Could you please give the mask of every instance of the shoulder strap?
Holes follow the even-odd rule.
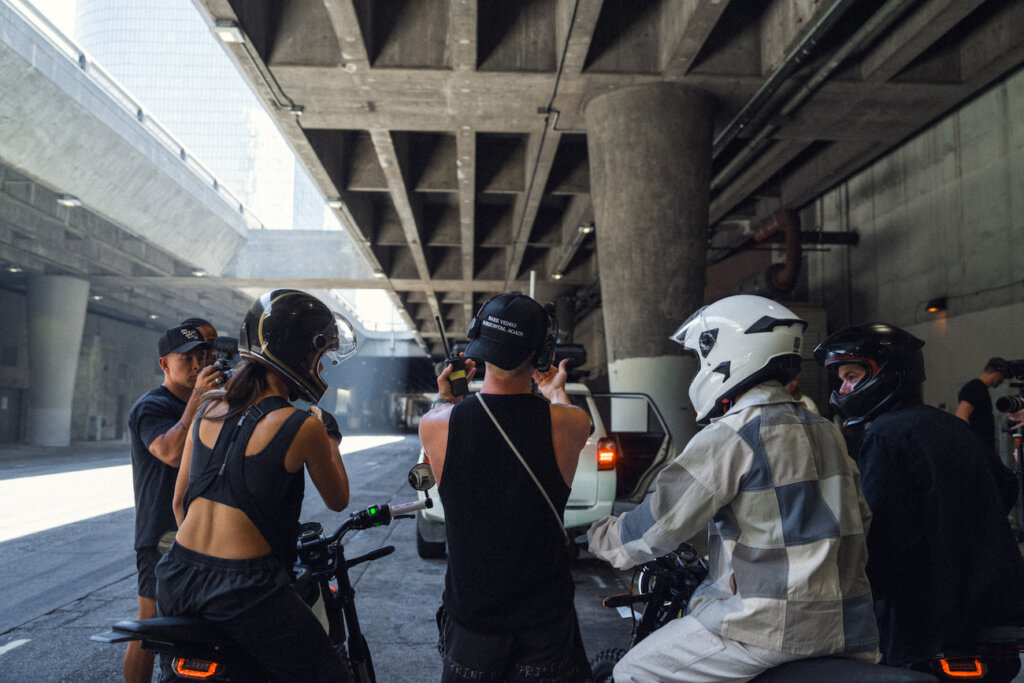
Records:
[[[495,417],[484,399],[482,392],[476,392],[476,397],[479,401],[487,414],[496,427],[499,433],[505,440],[543,496],[556,519],[558,525],[562,532],[567,547],[570,543],[567,532],[564,527],[561,515],[559,515],[548,494],[528,464]]]
[[[224,474],[230,451],[240,449],[234,448],[236,443],[240,443],[242,453],[260,419],[270,412],[290,405],[284,398],[277,396],[270,396],[247,408],[238,420],[225,420],[207,464],[203,471],[194,477],[190,476],[183,503],[186,512],[190,503],[205,492],[218,476]],[[199,438],[197,418],[193,441]]]

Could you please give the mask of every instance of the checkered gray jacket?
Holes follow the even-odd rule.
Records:
[[[750,389],[729,411],[693,437],[682,453],[657,476],[653,491],[635,510],[596,522],[589,533],[591,551],[621,570],[664,554],[707,527],[709,535],[710,574],[691,599],[689,613],[719,636],[770,650],[806,655],[877,653],[878,638],[869,585],[865,573],[867,531],[871,515],[860,489],[859,473],[836,426],[793,400],[779,383],[769,382]]]

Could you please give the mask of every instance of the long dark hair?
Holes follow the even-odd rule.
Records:
[[[272,370],[257,362],[247,359],[242,359],[235,367],[224,388],[208,392],[204,397],[203,410],[213,401],[225,401],[228,405],[228,410],[224,415],[208,418],[217,421],[222,421],[237,415],[241,415],[247,407],[254,403],[256,397],[267,389],[268,385],[267,376]]]

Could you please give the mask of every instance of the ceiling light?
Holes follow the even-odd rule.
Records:
[[[579,226],[579,232],[585,235],[594,232],[594,227],[593,223],[584,223]]]
[[[92,295],[92,300],[97,301],[99,301],[103,299],[103,296],[101,295],[95,294],[97,295]]]
[[[191,274],[195,277],[199,278],[204,277],[207,275],[206,271],[202,269],[192,269]]]
[[[62,205],[68,207],[76,207],[81,206],[82,202],[76,197],[72,195],[66,194],[62,194],[57,196],[57,202]]]
[[[555,280],[559,280],[563,278],[563,273],[559,272],[556,272],[552,274],[552,278]]]
[[[930,313],[939,313],[947,310],[947,297],[943,296],[931,299],[926,306],[926,311]]]
[[[15,266],[10,266],[6,269],[11,273],[18,273],[22,272],[22,268]]]
[[[212,29],[213,32],[221,42],[228,43],[245,44],[245,36],[240,27],[234,21],[228,20],[217,20]]]
[[[373,277],[376,278],[380,279],[385,277],[385,273],[381,270],[375,270],[373,273]]]
[[[151,314],[147,317],[149,317],[149,319],[154,320],[158,318],[158,315],[156,314]]]
[[[343,208],[343,201],[339,198],[329,198],[326,202],[327,206],[332,209],[338,210]]]

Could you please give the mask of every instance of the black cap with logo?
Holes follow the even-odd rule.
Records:
[[[540,304],[528,296],[518,293],[507,293],[498,296],[485,303],[473,320],[469,334],[470,342],[465,351],[466,357],[484,361],[506,370],[512,370],[518,367],[533,354],[539,352],[544,344],[549,326],[549,315]]]
[[[186,353],[196,347],[210,348],[210,344],[204,341],[199,331],[193,325],[182,325],[167,329],[158,341],[159,356],[163,357],[170,353]]]

